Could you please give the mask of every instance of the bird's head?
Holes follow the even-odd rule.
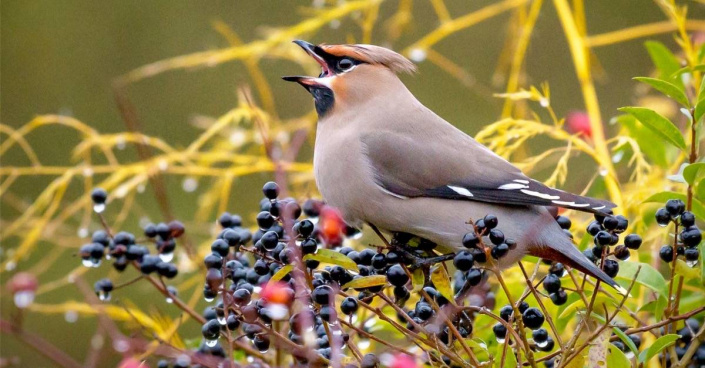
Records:
[[[334,111],[356,107],[373,98],[402,86],[395,73],[415,71],[415,65],[407,59],[394,51],[378,46],[362,44],[344,45],[314,45],[304,41],[297,40],[293,42],[305,50],[321,67],[321,74],[317,77],[303,76],[284,76],[283,80],[297,82],[313,95],[317,112],[322,117]]]

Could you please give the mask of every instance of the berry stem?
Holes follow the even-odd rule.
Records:
[[[546,317],[546,319],[552,331],[561,350],[564,348],[562,340],[558,331],[550,315],[542,301],[540,296],[533,284],[532,280],[527,273],[523,264],[520,260],[518,264],[521,271],[525,278],[527,285],[531,292],[534,296],[539,306]]]

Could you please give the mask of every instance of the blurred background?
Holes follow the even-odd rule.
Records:
[[[244,44],[267,38],[273,30],[291,27],[343,1],[278,1],[98,1],[5,1],[0,4],[1,92],[0,121],[16,130],[40,114],[59,114],[76,118],[103,135],[129,130],[116,103],[114,86],[118,78],[144,65],[182,55],[231,47],[219,29],[227,28]],[[507,45],[512,45],[521,14],[510,9],[444,38],[433,47],[434,54],[417,58],[419,73],[401,77],[420,101],[470,135],[501,117],[504,100],[492,96],[507,89]],[[141,131],[182,150],[219,117],[238,106],[238,91],[253,85],[252,75],[241,59],[163,72],[126,83],[122,90],[130,102]],[[520,87],[549,82],[552,106],[559,117],[585,109],[566,38],[551,1],[544,2],[527,50]],[[652,74],[652,63],[643,44],[647,37],[594,48],[594,72],[603,120],[607,123],[618,107],[637,104],[641,94],[631,77]],[[302,53],[295,44],[277,46],[277,57],[263,56],[257,59],[263,77],[271,88],[275,121],[304,117],[312,123],[312,100],[300,87],[281,81],[280,76],[302,73],[302,62],[308,72],[316,69],[312,62],[291,54]],[[41,238],[31,254],[1,272],[3,286],[13,271],[28,270],[38,272],[40,285],[63,278],[80,264],[74,252],[83,243],[81,229],[95,230],[99,226],[93,219],[86,228],[81,215],[55,231],[64,247],[57,250],[50,239]],[[69,308],[46,309],[41,313],[31,313],[24,324],[81,362],[105,340],[93,317],[81,315],[76,321]],[[369,37],[371,42],[407,52],[409,47],[439,26],[438,12],[430,1],[401,1],[412,5],[409,20],[400,28],[391,20],[401,6],[399,1],[384,1]],[[586,34],[594,35],[665,20],[662,10],[649,1],[596,1],[585,2]],[[77,164],[72,152],[82,138],[69,128],[38,129],[27,137],[43,165],[60,167]],[[168,175],[164,180],[174,218],[192,220],[194,209],[210,179]],[[18,178],[0,202],[3,227],[22,215],[22,207],[33,202],[54,177],[48,175]],[[250,224],[261,196],[261,183],[272,178],[271,170],[235,179],[226,209],[243,215]],[[299,36],[313,43],[359,42],[363,37],[360,28],[360,10],[340,17]],[[49,362],[6,334],[0,335],[0,357],[19,360],[22,367],[49,367]],[[160,208],[149,189],[137,199],[136,214],[125,219],[122,229],[139,231],[140,219],[160,220]],[[149,285],[137,285],[125,301],[172,317],[179,314],[159,297],[155,299]],[[46,306],[83,297],[75,287],[63,285],[37,296],[37,302]],[[501,1],[446,0],[449,16],[456,18]],[[29,162],[22,149],[15,147],[2,154],[2,166],[29,166]],[[574,165],[566,189],[578,188],[595,173],[594,167],[584,170]],[[24,240],[21,236],[2,238],[2,261]],[[309,134],[296,161],[310,163],[313,134]],[[116,153],[121,161],[135,160],[138,154],[131,144]],[[702,3],[690,2],[689,19],[702,19],[705,14]],[[196,229],[196,243],[206,240],[210,225],[186,224]],[[2,298],[2,318],[9,318],[14,311],[5,292]],[[115,353],[104,354],[98,366],[110,366],[121,358]],[[84,273],[89,284],[108,273],[107,268]],[[670,33],[648,36],[676,48]],[[72,197],[84,194],[81,185],[67,188]],[[197,333],[198,325],[184,326],[185,335]],[[262,96],[253,92],[254,104],[262,105]],[[54,252],[62,252],[48,263],[41,263]],[[248,148],[252,152],[262,152],[259,146]],[[310,186],[306,194],[315,195]]]

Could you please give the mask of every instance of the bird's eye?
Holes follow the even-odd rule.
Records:
[[[354,66],[354,62],[351,59],[347,58],[343,58],[337,61],[337,68],[342,71],[346,71],[350,69]]]

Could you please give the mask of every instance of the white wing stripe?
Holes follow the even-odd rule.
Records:
[[[473,197],[473,195],[468,189],[456,186],[447,185],[449,186],[446,186],[457,193],[457,194],[468,197]]]
[[[507,183],[509,184],[504,184],[498,187],[498,189],[503,190],[507,190],[526,189],[530,187],[528,185],[513,183]]]
[[[525,184],[529,184],[529,181],[527,180],[518,179],[514,179],[513,181],[518,183]]]
[[[540,198],[549,200],[553,200],[560,199],[560,197],[544,193],[542,193],[535,191],[525,189],[521,189],[521,192],[528,195]]]

